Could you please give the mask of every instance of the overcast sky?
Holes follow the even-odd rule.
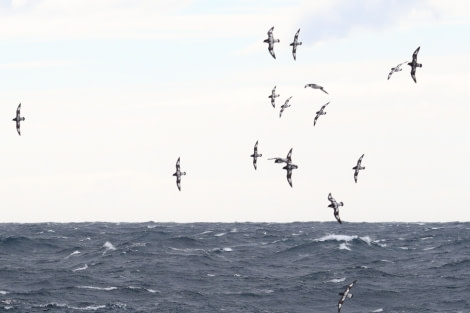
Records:
[[[0,222],[141,221],[174,222],[246,222],[335,221],[327,197],[329,192],[345,205],[339,211],[344,222],[413,221],[470,221],[470,35],[470,5],[468,1],[367,1],[264,1],[0,0],[0,116],[1,148],[0,177]],[[293,189],[288,185],[285,169],[266,158],[284,156],[293,147],[292,161],[300,167],[293,172]],[[413,83],[408,65],[387,80],[390,68],[410,59],[418,45],[421,49],[418,56],[417,84]],[[264,41],[271,26],[280,42],[275,45],[276,60],[271,57]],[[22,102],[22,135],[18,137],[13,120],[18,103]],[[363,153],[365,170],[360,172],[357,185],[354,181],[352,168]],[[300,27],[300,45],[294,62],[289,44]],[[173,176],[178,156],[183,172],[181,193]],[[258,170],[254,170],[250,156],[258,139],[259,149]],[[313,127],[314,113],[329,101],[326,112]],[[268,97],[276,84],[279,95],[274,109]],[[291,95],[290,106],[279,119],[279,107]],[[303,86],[308,83],[322,84],[329,94]]]

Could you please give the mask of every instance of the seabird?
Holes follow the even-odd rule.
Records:
[[[21,103],[20,103],[17,108],[16,113],[16,117],[11,120],[16,122],[16,128],[19,135],[21,136],[20,127],[20,122],[25,120],[25,117],[21,117],[20,114],[21,107]]]
[[[256,171],[257,167],[257,159],[258,157],[262,157],[262,154],[258,154],[258,142],[257,140],[254,147],[254,151],[252,155],[249,156],[253,158],[253,165]]]
[[[334,209],[334,215],[337,221],[341,224],[342,224],[342,222],[339,216],[339,207],[342,206],[343,206],[343,202],[336,202],[336,201],[332,196],[330,192],[327,199],[331,202],[330,205],[327,206],[330,207]]]
[[[274,26],[271,28],[270,28],[267,34],[268,34],[268,38],[263,41],[267,43],[268,43],[268,49],[271,55],[276,59],[275,54],[273,48],[274,50],[274,43],[278,43],[281,41],[278,39],[274,39],[273,34],[273,32]]]
[[[405,62],[398,64],[396,67],[392,67],[390,73],[388,75],[388,80],[389,80],[394,72],[397,72],[402,71],[401,65],[405,64],[409,61],[405,61]]]
[[[411,76],[415,83],[417,83],[415,75],[417,66],[418,67],[422,67],[422,64],[418,63],[417,60],[417,56],[420,49],[420,47],[418,47],[414,52],[412,56],[412,61],[407,64],[411,67]]]
[[[362,166],[361,165],[362,159],[364,156],[364,154],[358,159],[357,164],[357,165],[351,169],[355,170],[354,175],[354,179],[357,184],[357,180],[358,174],[360,170],[364,170],[366,168]]]
[[[288,163],[282,168],[285,169],[287,172],[287,180],[290,186],[292,187],[292,170],[298,168],[298,166],[290,162],[286,162]]]
[[[180,157],[178,157],[176,164],[176,172],[172,175],[175,176],[176,176],[177,181],[177,186],[180,191],[181,191],[181,177],[182,175],[186,175],[186,172],[181,172],[180,167]]]
[[[275,85],[274,88],[273,87],[272,92],[270,96],[267,97],[270,98],[271,98],[271,103],[274,109],[275,105],[275,98],[280,96],[280,95],[275,93],[276,87]]]
[[[324,110],[329,103],[330,102],[326,103],[326,104],[322,106],[320,110],[316,112],[316,115],[314,119],[314,126],[315,126],[317,119],[322,115],[326,115],[327,111],[326,113]]]
[[[286,158],[277,157],[273,158],[269,158],[268,160],[276,160],[273,162],[278,163],[287,163],[285,164],[291,163],[292,148],[291,148],[288,153],[286,157]]]
[[[314,89],[319,89],[326,93],[327,95],[328,93],[328,92],[324,90],[325,89],[321,86],[316,84],[307,84],[303,87],[305,88],[310,87]]]
[[[300,30],[299,28],[295,35],[294,40],[291,44],[290,42],[290,46],[292,46],[292,52],[294,59],[295,61],[296,59],[296,50],[298,45],[303,45],[301,44],[303,43],[298,41],[298,37]]]
[[[346,286],[346,288],[344,292],[338,294],[342,296],[341,297],[338,303],[338,313],[340,313],[342,306],[344,302],[347,298],[352,298],[353,296],[352,292],[351,294],[350,291],[351,289],[357,281],[358,280],[354,280],[353,282]]]
[[[283,111],[287,108],[291,106],[289,103],[289,102],[292,97],[293,96],[289,97],[281,107],[280,114],[279,112],[279,117],[281,118]]]

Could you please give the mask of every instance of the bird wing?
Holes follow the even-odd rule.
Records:
[[[331,193],[329,193],[328,198],[328,199],[331,203],[332,204],[336,207],[337,205],[336,200],[332,197]]]
[[[292,149],[294,148],[291,148],[288,153],[286,158],[287,160],[286,164],[287,163],[290,163],[291,161]]]
[[[179,172],[180,170],[180,156],[177,160],[176,165],[176,171]]]
[[[415,74],[416,72],[416,67],[412,67],[411,72],[411,76],[415,83],[417,83]]]
[[[176,181],[178,189],[179,189],[180,192],[181,190],[181,177],[179,176],[177,176],[177,181]]]
[[[21,136],[20,125],[20,121],[18,118],[16,121],[16,128],[19,135]]]
[[[19,117],[20,116],[21,104],[22,103],[20,103],[17,108],[16,112],[16,116]]]
[[[320,87],[320,88],[324,93],[328,94],[328,92],[326,90],[325,91],[323,87]]]
[[[414,62],[418,61],[417,60],[417,56],[420,49],[420,47],[418,47],[414,52],[412,56]]]
[[[287,169],[287,180],[290,186],[292,187],[292,171],[291,169]]]

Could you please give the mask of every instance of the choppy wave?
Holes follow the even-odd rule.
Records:
[[[353,290],[354,298],[346,300],[342,311],[354,313],[365,312],[470,312],[468,297],[470,234],[470,223],[423,224],[311,223],[237,223],[229,224],[207,223],[180,224],[172,223],[76,223],[72,224],[0,224],[0,311],[17,312],[33,312],[37,311],[66,312],[218,312],[303,313],[337,311],[338,295],[350,281],[358,280]],[[423,292],[423,286],[434,294],[431,298]]]

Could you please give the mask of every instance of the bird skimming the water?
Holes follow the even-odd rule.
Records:
[[[341,297],[338,303],[338,313],[340,313],[342,306],[344,302],[347,298],[352,298],[353,296],[352,292],[351,294],[350,291],[351,289],[357,281],[358,280],[354,280],[353,282],[346,286],[346,288],[344,292],[338,294],[342,296]]]

